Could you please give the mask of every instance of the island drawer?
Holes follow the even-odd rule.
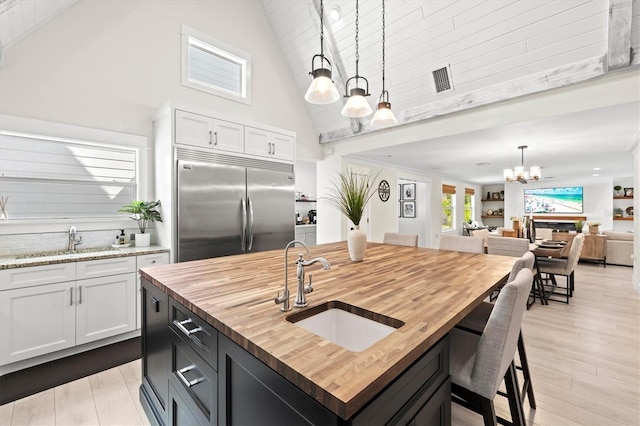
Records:
[[[217,331],[209,324],[172,298],[169,298],[169,327],[187,344],[197,353],[217,372]]]
[[[218,383],[216,371],[206,362],[175,332],[170,332],[171,350],[171,368],[170,383],[180,398],[171,398],[169,409],[169,424],[179,424],[179,418],[183,416],[197,418],[197,424],[216,424],[218,419],[217,410],[217,389]]]

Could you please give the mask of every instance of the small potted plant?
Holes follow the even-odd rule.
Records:
[[[613,189],[614,189],[614,195],[615,197],[619,197],[623,196],[622,189],[623,188],[619,185],[615,185]]]
[[[586,223],[589,227],[589,233],[592,234],[598,234],[599,232],[599,227],[601,223],[597,221],[590,221]]]
[[[355,262],[363,261],[366,245],[366,233],[360,229],[360,222],[364,213],[365,207],[376,192],[377,187],[373,184],[377,176],[373,176],[370,174],[361,174],[357,173],[352,170],[348,170],[339,174],[338,182],[334,183],[328,197],[329,202],[343,214],[355,225],[355,229],[348,231],[347,240],[350,258]]]
[[[136,200],[123,206],[118,212],[133,214],[132,219],[137,221],[140,232],[135,234],[135,246],[140,247],[146,247],[150,245],[150,234],[145,232],[149,223],[157,221],[162,222],[161,213],[156,209],[160,204],[160,200],[154,201],[148,201]]]
[[[613,213],[615,218],[622,218],[623,216],[623,209],[618,207],[619,208],[614,208]]]
[[[584,226],[584,221],[582,220],[577,220],[573,223],[575,223],[576,232],[581,234]]]

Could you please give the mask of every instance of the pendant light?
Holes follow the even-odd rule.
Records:
[[[305,100],[310,103],[317,104],[329,104],[338,100],[340,96],[331,78],[332,68],[330,61],[323,55],[323,20],[324,14],[323,1],[320,1],[320,33],[321,51],[320,55],[314,55],[312,59],[312,70],[309,74],[314,77],[305,95]],[[320,68],[315,68],[315,63],[317,57],[320,62]],[[328,65],[328,68],[325,68],[325,61]]]
[[[375,128],[384,128],[396,124],[397,120],[391,109],[391,105],[389,101],[389,96],[388,91],[385,90],[385,0],[382,0],[382,93],[378,101],[377,110],[372,119],[370,125]]]
[[[356,28],[355,34],[356,64],[356,74],[347,80],[345,86],[345,96],[348,100],[340,113],[344,116],[355,118],[369,116],[372,112],[372,110],[365,98],[365,97],[370,95],[368,81],[367,79],[358,75],[359,59],[359,7],[358,0],[356,0],[356,18],[355,22]],[[366,84],[366,90],[359,87],[359,80],[363,80]],[[355,79],[355,86],[349,90],[349,84]]]
[[[541,178],[541,168],[537,166],[531,166],[527,172],[524,166],[524,149],[528,148],[528,146],[520,146],[517,148],[521,150],[521,165],[517,166],[512,169],[504,169],[503,174],[506,182],[510,182],[517,181],[525,185],[529,179],[537,180]]]

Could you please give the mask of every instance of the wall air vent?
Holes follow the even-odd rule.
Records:
[[[453,85],[451,81],[450,74],[450,68],[448,64],[432,71],[433,82],[436,93],[440,93],[453,90]]]

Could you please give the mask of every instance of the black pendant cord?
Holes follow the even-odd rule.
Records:
[[[359,69],[359,5],[358,0],[356,0],[356,8],[355,31],[355,45],[356,71],[355,75],[356,83],[356,87],[358,87]]]
[[[320,36],[321,44],[321,57],[323,61],[324,59],[323,48],[324,44],[323,39],[323,21],[324,13],[323,0],[321,0],[320,3],[320,28],[321,32]]]
[[[385,86],[385,0],[382,0],[382,96],[384,97],[385,91],[386,93]]]

